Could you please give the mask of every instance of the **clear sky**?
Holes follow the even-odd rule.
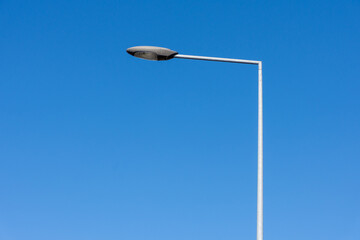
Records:
[[[264,239],[282,240],[325,239],[360,240],[360,234],[360,43],[360,1],[319,1],[189,1],[130,1],[4,1],[0,2],[0,240],[7,240],[98,240],[225,240],[256,239],[257,139],[257,66],[174,59],[170,61],[156,62],[133,58],[125,52],[128,47],[139,45],[151,45],[167,47],[184,54],[263,60],[264,83]]]

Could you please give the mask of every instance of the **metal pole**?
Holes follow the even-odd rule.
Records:
[[[258,172],[257,195],[257,240],[263,240],[263,100],[262,91],[263,93],[262,86],[262,62],[258,61],[226,58],[208,57],[201,56],[185,55],[178,54],[173,57],[177,58],[199,60],[213,61],[224,62],[236,63],[249,64],[253,64],[258,65]]]
[[[258,190],[257,195],[258,193],[257,200],[257,240],[263,240],[263,107],[262,84],[262,62],[259,62],[258,65]]]
[[[228,58],[210,57],[201,56],[187,55],[178,54],[173,57],[175,58],[190,59],[195,60],[199,60],[214,61],[223,62],[238,63],[249,64],[253,64],[257,65],[261,62],[259,61],[250,60],[236,59]]]

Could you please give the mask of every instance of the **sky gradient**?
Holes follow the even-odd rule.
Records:
[[[360,1],[158,1],[0,1],[0,240],[70,240],[75,239],[100,240],[223,240],[256,239],[257,129],[257,66],[174,59],[162,63],[133,58],[125,52],[128,47],[146,45],[168,47],[182,54],[263,60],[264,116],[264,239],[285,240],[321,239],[334,240],[360,240],[360,75],[359,71],[360,37]]]

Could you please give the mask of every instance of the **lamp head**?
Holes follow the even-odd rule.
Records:
[[[178,52],[165,48],[160,47],[148,46],[135,46],[137,47],[133,47],[126,49],[129,54],[139,58],[150,60],[158,60],[156,61],[164,60],[168,60],[173,58]]]

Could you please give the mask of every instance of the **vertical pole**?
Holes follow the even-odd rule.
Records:
[[[258,64],[258,178],[257,201],[257,240],[263,240],[263,107],[262,84],[262,63],[261,60]]]

